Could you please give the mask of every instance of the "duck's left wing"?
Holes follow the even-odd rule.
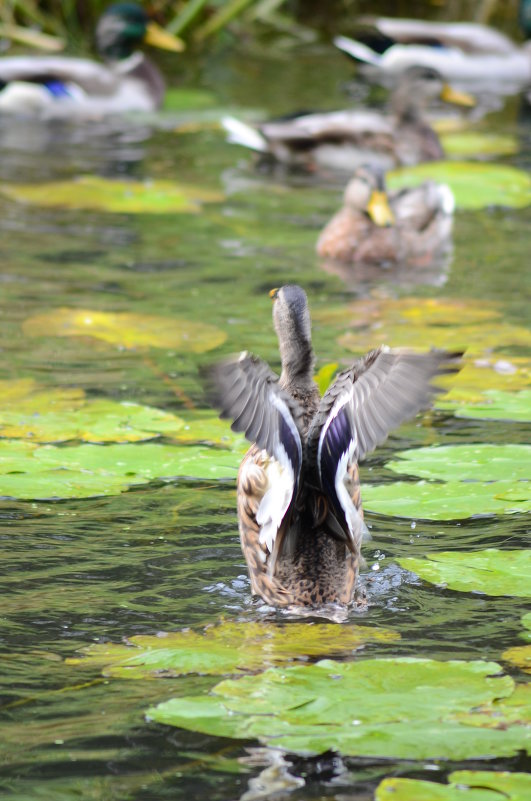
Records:
[[[351,539],[353,547],[359,547],[364,531],[362,522],[348,492],[349,468],[384,441],[391,430],[429,406],[439,389],[430,382],[436,375],[458,370],[457,360],[462,354],[436,350],[425,353],[416,353],[400,350],[392,350],[383,346],[358,360],[348,369],[341,373],[323,397],[308,436],[308,447],[318,471],[322,489],[326,493]]]
[[[284,390],[279,386],[278,377],[265,362],[252,354],[245,352],[236,357],[223,361],[211,369],[212,393],[212,402],[220,409],[221,417],[232,419],[232,429],[243,433],[250,442],[255,444],[267,454],[263,462],[268,464],[268,489],[262,498],[256,518],[261,528],[261,540],[271,553],[278,529],[298,490],[303,456],[299,426],[302,410],[299,404]]]

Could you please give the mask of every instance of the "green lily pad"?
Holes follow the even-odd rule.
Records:
[[[403,451],[396,454],[398,459],[387,463],[386,467],[398,473],[433,479],[469,481],[489,481],[531,479],[531,446],[516,444],[499,445],[483,444],[453,445],[421,448]],[[466,493],[466,486],[462,490]]]
[[[153,347],[174,349],[182,353],[202,353],[216,348],[226,340],[227,336],[225,332],[209,324],[174,318],[168,318],[124,312],[109,312],[81,309],[59,308],[28,318],[23,325],[23,331],[28,336],[89,336],[123,348],[148,348]]]
[[[388,183],[391,189],[399,189],[429,180],[445,183],[451,187],[458,207],[466,209],[479,209],[492,206],[526,207],[531,201],[531,178],[526,172],[512,166],[486,163],[473,163],[457,161],[440,161],[427,163],[392,171],[387,175]]]
[[[455,402],[449,401],[438,403],[439,408],[454,408],[456,417],[478,419],[514,421],[526,422],[531,421],[531,389],[513,393],[493,389],[484,391],[482,402],[471,402],[459,405],[456,409]]]
[[[499,155],[512,155],[518,152],[519,148],[518,141],[515,136],[499,134],[491,134],[473,131],[457,131],[440,134],[441,143],[447,156],[464,158]]]
[[[507,649],[502,656],[503,659],[512,663],[527,673],[531,673],[531,645],[517,646]],[[523,632],[520,636],[531,643],[531,613],[528,613],[522,617],[522,623],[527,630]]]
[[[375,801],[435,801],[527,801],[531,796],[531,774],[490,771],[463,771],[452,772],[448,777],[450,784],[446,785],[421,780],[394,778],[384,779],[376,790]]]
[[[23,440],[0,440],[0,496],[34,500],[45,499],[82,498],[118,494],[132,486],[146,483],[157,478],[177,477],[206,479],[235,478],[243,451],[233,451],[190,445],[137,444],[83,445],[64,447],[49,445],[40,446]]]
[[[145,182],[117,180],[88,175],[72,181],[64,181],[36,184],[0,184],[0,192],[11,200],[47,208],[65,208],[77,210],[89,210],[116,213],[147,214],[161,214],[189,212],[198,212],[203,202],[222,202],[223,194],[218,191],[178,184],[165,180],[150,180]]]
[[[163,106],[163,110],[168,111],[192,111],[200,109],[211,108],[216,105],[216,99],[214,95],[206,90],[184,87],[179,88],[171,87],[166,90]]]
[[[378,485],[364,484],[362,488],[363,505],[366,510],[385,515],[428,520],[455,520],[480,515],[521,513],[531,511],[531,489],[528,482],[514,482],[509,480],[489,483],[452,481],[441,483],[424,481],[416,482],[395,482]]]
[[[292,624],[282,627],[270,624],[225,622],[200,632],[188,630],[160,636],[135,636],[129,639],[127,646],[110,643],[91,645],[83,650],[83,658],[66,660],[69,664],[94,665],[103,666],[103,675],[132,679],[153,678],[163,676],[175,676],[193,673],[216,675],[253,671],[299,659],[327,654],[347,655],[370,642],[395,642],[400,635],[388,630],[357,626],[340,626],[333,624]]]
[[[331,749],[347,755],[412,759],[443,758],[456,760],[510,755],[531,745],[530,728],[519,724],[507,724],[501,729],[469,725],[459,720],[459,716],[480,706],[495,715],[503,708],[495,701],[512,696],[515,684],[509,676],[500,676],[500,666],[491,662],[439,662],[427,659],[399,658],[341,662],[326,660],[310,665],[271,668],[260,674],[222,682],[214,687],[211,695],[175,698],[148,710],[148,717],[158,722],[212,735],[261,741],[289,751],[306,755],[321,753]]]
[[[531,572],[531,550],[501,550],[492,548],[480,551],[466,552],[441,552],[429,554],[427,558],[399,558],[398,561],[401,566],[417,574],[426,581],[455,590],[467,592],[478,592],[494,596],[506,596],[531,597],[531,583],[529,579]]]

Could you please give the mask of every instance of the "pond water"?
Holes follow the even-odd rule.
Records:
[[[523,276],[529,260],[529,212],[524,209],[457,211],[452,261],[430,278],[382,270],[346,283],[320,266],[314,250],[318,232],[337,207],[344,177],[331,174],[302,177],[255,171],[252,156],[225,143],[223,133],[208,121],[220,114],[203,110],[115,128],[50,128],[0,121],[0,180],[11,185],[70,180],[87,173],[107,178],[166,179],[219,193],[217,201],[203,204],[199,213],[135,214],[48,208],[0,197],[1,253],[0,380],[33,379],[34,391],[81,389],[86,398],[133,402],[191,418],[206,406],[199,369],[224,354],[248,348],[279,367],[268,290],[291,281],[303,285],[310,296],[319,368],[331,362],[348,363],[353,353],[337,341],[353,324],[351,302],[409,298],[457,303],[456,324],[468,308],[495,309],[495,315],[482,321],[486,350],[476,357],[521,365],[524,341],[505,336],[506,326],[523,327],[530,321]],[[291,780],[279,766],[261,778],[267,788],[261,796],[254,781],[274,759],[253,740],[231,740],[145,721],[146,709],[177,695],[199,695],[218,680],[203,676],[130,681],[107,677],[92,664],[66,662],[91,644],[227,621],[290,626],[291,617],[271,612],[253,600],[238,540],[234,480],[156,479],[108,496],[57,500],[0,499],[2,557],[0,631],[2,705],[0,786],[6,799],[227,799],[269,797],[273,779],[295,799],[370,799],[378,782],[387,775],[439,779],[457,765],[434,760],[385,760],[327,755],[317,758],[292,757]],[[522,514],[428,521],[366,512],[373,539],[365,548],[367,609],[350,614],[343,627],[363,625],[397,631],[400,641],[368,643],[358,658],[409,656],[449,659],[500,660],[503,650],[519,644],[524,598],[448,590],[423,581],[399,565],[396,559],[445,551],[526,548],[529,520]],[[222,52],[188,68],[187,78],[213,94],[212,107],[266,115],[302,108],[345,105],[342,87],[351,77],[350,65],[327,49],[308,48],[297,61]],[[125,347],[90,336],[59,336],[44,323],[36,332],[26,321],[60,308],[157,316],[215,326],[227,335],[220,347],[197,353],[170,346]],[[399,429],[363,466],[362,481],[376,483],[394,480],[385,464],[399,451],[430,444],[522,443],[527,435],[524,422],[467,419],[443,409]],[[530,164],[530,124],[521,118],[518,98],[483,122],[486,131],[516,136],[518,153],[498,160],[519,166]],[[523,756],[465,763],[467,767],[523,770]],[[526,675],[507,664],[509,673],[522,682]]]

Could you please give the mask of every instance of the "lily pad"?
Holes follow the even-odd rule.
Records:
[[[440,137],[443,148],[448,157],[473,158],[479,158],[483,156],[510,155],[517,153],[519,149],[518,141],[515,136],[500,134],[492,134],[472,131],[443,132]]]
[[[531,796],[531,774],[491,771],[463,771],[452,772],[448,778],[450,784],[446,785],[421,780],[394,778],[384,779],[376,790],[375,801],[445,801],[527,801]]]
[[[530,728],[519,724],[506,724],[503,729],[466,725],[458,716],[480,706],[494,715],[504,708],[495,701],[511,697],[515,685],[510,677],[500,675],[500,665],[490,662],[440,662],[428,659],[399,658],[339,662],[327,659],[312,665],[271,668],[260,674],[222,682],[214,687],[211,695],[175,698],[148,710],[148,717],[158,722],[212,735],[261,741],[292,752],[306,755],[322,753],[331,749],[347,755],[412,759],[443,758],[455,760],[509,756],[531,745]]]
[[[333,362],[322,366],[316,375],[315,378],[317,384],[321,395],[325,393],[332,381],[336,373],[339,366],[337,362]]]
[[[49,445],[40,446],[21,440],[0,440],[0,496],[34,500],[46,499],[81,498],[118,494],[131,486],[143,484],[155,479],[177,477],[206,479],[235,478],[242,452],[197,446],[152,444],[83,445],[64,447]]]
[[[395,482],[378,485],[364,484],[362,488],[363,505],[366,510],[385,515],[426,520],[455,520],[481,515],[521,513],[531,511],[531,489],[528,482],[516,482],[508,480],[489,483],[452,481],[441,483],[424,481],[416,482]]]
[[[427,558],[401,558],[397,560],[401,566],[417,574],[426,581],[455,590],[467,592],[478,592],[494,596],[531,597],[531,550],[501,550],[492,548],[480,551],[466,552],[441,552],[429,554]]]
[[[466,209],[479,209],[492,206],[526,207],[531,201],[531,177],[524,171],[508,165],[454,161],[440,161],[427,163],[392,171],[387,177],[390,188],[399,189],[429,180],[445,183],[451,187],[458,207]]]
[[[443,400],[438,400],[437,408],[457,408],[461,405],[474,404],[480,404],[488,398],[487,391],[496,390],[506,393],[513,393],[528,388],[531,384],[531,363],[529,359],[514,356],[509,359],[479,359],[465,363],[459,373],[441,377],[438,381],[440,385],[449,389]]]
[[[531,390],[523,390],[517,393],[512,393],[499,390],[484,390],[482,402],[471,402],[460,405],[455,409],[455,416],[463,418],[514,421],[526,422],[531,421]],[[456,404],[449,401],[438,404],[442,408],[453,408]]]
[[[135,679],[175,676],[193,673],[216,675],[253,671],[299,659],[327,654],[349,655],[369,642],[395,642],[400,635],[388,630],[357,626],[338,626],[334,624],[292,624],[282,627],[270,624],[225,622],[200,632],[189,630],[158,636],[136,636],[129,638],[127,646],[110,643],[92,645],[84,649],[84,658],[67,660],[68,664],[101,665],[105,676]]]
[[[214,107],[216,103],[216,98],[212,93],[202,89],[183,87],[179,88],[171,87],[166,90],[163,106],[163,110],[168,111],[190,111]]]
[[[12,200],[48,208],[61,208],[135,214],[161,214],[191,212],[198,212],[203,202],[221,202],[224,196],[219,191],[174,183],[166,180],[149,180],[144,182],[109,179],[88,175],[73,181],[63,181],[35,184],[0,184],[0,192]]]
[[[523,646],[516,646],[508,649],[503,653],[502,658],[507,661],[515,665],[527,673],[531,673],[531,644]],[[522,619],[522,623],[527,630],[520,635],[524,639],[531,642],[531,613],[527,613]]]
[[[174,349],[181,353],[202,353],[216,348],[226,340],[227,336],[225,332],[209,324],[176,318],[169,318],[123,312],[110,312],[82,309],[59,308],[28,318],[23,325],[24,333],[29,336],[90,336],[123,348],[148,348],[153,347]]]
[[[387,463],[385,467],[398,473],[418,476],[423,478],[438,479],[452,481],[491,481],[531,479],[531,446],[518,444],[497,445],[485,444],[473,444],[471,445],[453,445],[413,449],[399,452],[395,455],[399,458]],[[466,486],[461,490],[466,493]]]

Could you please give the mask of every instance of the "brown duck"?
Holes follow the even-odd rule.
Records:
[[[279,378],[264,361],[246,352],[216,365],[212,372],[214,403],[220,408],[222,417],[233,419],[232,428],[243,433],[253,444],[242,461],[237,480],[237,501],[241,544],[249,569],[252,591],[271,605],[316,607],[331,603],[347,605],[352,601],[357,576],[361,544],[368,532],[363,519],[358,462],[386,439],[392,429],[430,405],[438,389],[430,383],[435,376],[458,369],[452,362],[460,355],[441,351],[415,353],[381,347],[373,350],[339,374],[322,398],[313,379],[314,357],[311,339],[311,326],[306,294],[298,285],[288,285],[272,291],[274,324],[278,335],[282,370]]]
[[[349,264],[390,264],[398,262],[406,262],[414,264],[429,264],[432,260],[450,247],[453,218],[454,198],[451,189],[446,185],[427,181],[418,186],[387,192],[383,173],[367,166],[358,167],[345,189],[343,206],[333,217],[320,234],[316,247],[318,253],[321,257]]]

